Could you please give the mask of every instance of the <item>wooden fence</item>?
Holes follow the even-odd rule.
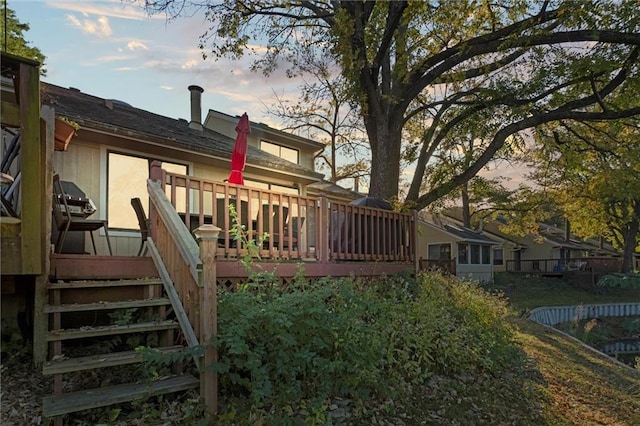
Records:
[[[608,257],[581,257],[583,258],[563,259],[544,259],[522,260],[508,260],[506,263],[506,272],[513,272],[539,274],[554,274],[561,275],[566,272],[576,271],[579,272],[590,272],[598,274],[613,272],[619,272],[621,265],[621,259]]]

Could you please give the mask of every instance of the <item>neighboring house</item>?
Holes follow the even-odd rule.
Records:
[[[419,237],[418,248],[418,256],[421,260],[422,268],[427,269],[432,266],[439,267],[445,269],[443,265],[450,265],[456,276],[469,278],[483,282],[489,282],[493,280],[493,250],[499,243],[485,235],[444,220],[433,217],[428,221],[420,221],[418,228]]]
[[[558,273],[566,269],[584,269],[588,268],[585,258],[595,258],[603,259],[609,269],[607,258],[620,258],[620,253],[609,243],[604,240],[589,239],[585,240],[579,238],[564,229],[539,222],[538,233],[521,237],[508,234],[500,229],[507,223],[502,219],[494,220],[483,219],[480,223],[477,231],[498,241],[501,245],[494,247],[494,255],[495,271],[546,272]],[[462,225],[462,213],[460,208],[452,208],[445,211],[444,216],[458,224]],[[595,259],[590,262],[595,263]]]

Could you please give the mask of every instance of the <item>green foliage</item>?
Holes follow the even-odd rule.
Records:
[[[267,272],[262,270],[260,265],[254,262],[255,259],[260,260],[260,249],[265,241],[269,239],[269,235],[266,231],[261,235],[256,236],[253,231],[248,231],[245,226],[238,221],[237,212],[234,204],[229,204],[229,212],[232,223],[232,227],[230,233],[237,245],[243,249],[242,255],[240,261],[249,274],[247,286],[263,284],[274,284],[279,280],[274,272]]]
[[[44,54],[36,47],[29,46],[29,42],[26,41],[24,33],[28,32],[30,28],[29,24],[20,22],[12,9],[7,8],[6,0],[2,0],[0,6],[4,14],[6,9],[6,19],[0,19],[0,49],[4,52],[14,55],[23,57],[34,60],[43,65],[45,60]],[[40,70],[41,75],[46,75],[46,69],[41,65]]]
[[[417,159],[407,199],[421,210],[474,178],[494,158],[513,157],[524,144],[520,132],[548,122],[614,120],[637,114],[637,97],[627,95],[625,104],[615,98],[615,92],[636,93],[638,85],[637,51],[639,28],[636,2],[608,0],[593,2],[565,1],[537,2],[528,0],[405,2],[320,1],[288,2],[270,0],[220,1],[186,1],[159,0],[145,3],[148,13],[164,13],[172,18],[203,9],[211,26],[200,38],[199,47],[214,56],[238,59],[244,55],[253,55],[252,67],[268,75],[281,65],[292,75],[307,73],[308,58],[329,58],[340,64],[333,74],[343,77],[349,101],[358,105],[371,150],[371,176],[368,195],[389,199],[399,195],[403,146],[407,146],[406,133],[412,133],[406,159]],[[459,147],[454,141],[474,143],[472,155],[445,159],[445,168],[430,169]]]
[[[335,396],[364,400],[380,395],[390,396],[403,392],[406,384],[423,384],[433,374],[455,375],[464,372],[495,374],[520,359],[509,327],[504,321],[507,310],[504,301],[489,295],[475,285],[436,275],[422,275],[418,281],[406,276],[388,277],[369,282],[346,279],[327,279],[314,283],[306,283],[304,288],[276,288],[255,287],[248,291],[220,294],[217,345],[219,360],[215,370],[225,372],[218,377],[222,394],[231,401],[223,415],[231,416],[235,409],[234,401],[250,400],[251,412],[262,410],[275,418],[304,410],[307,414],[320,409]]]
[[[625,288],[640,289],[640,273],[610,273],[600,278],[597,284],[597,287],[606,288]]]

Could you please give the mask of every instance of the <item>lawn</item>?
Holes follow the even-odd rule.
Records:
[[[555,306],[589,304],[635,302],[640,302],[640,288],[627,288],[603,289],[597,292],[572,286],[560,278],[544,277],[505,273],[496,274],[495,283],[486,287],[487,290],[501,292],[507,297],[511,306],[519,313],[543,306]]]

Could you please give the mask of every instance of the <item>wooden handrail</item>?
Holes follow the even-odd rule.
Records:
[[[160,217],[167,227],[169,234],[184,260],[188,265],[192,276],[198,286],[202,286],[202,262],[199,257],[199,249],[197,244],[180,218],[162,190],[159,183],[152,180],[148,180],[147,184],[150,200]]]

